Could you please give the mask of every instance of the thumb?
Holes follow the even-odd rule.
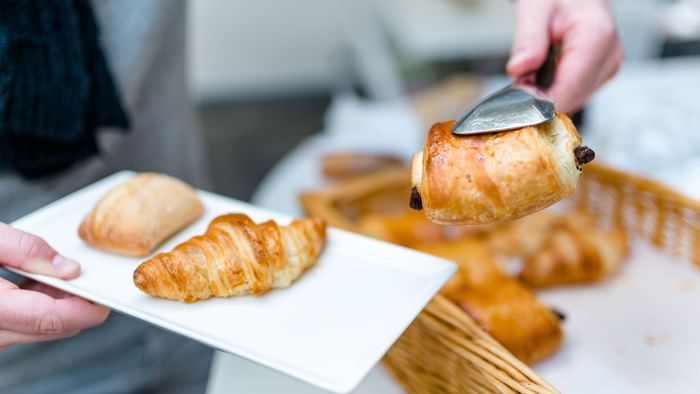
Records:
[[[516,22],[515,33],[510,57],[506,66],[507,73],[514,79],[518,79],[536,71],[545,62],[550,42],[550,21],[554,11],[554,3],[550,0],[540,0],[534,2],[530,0],[517,0],[515,4],[515,14]]]
[[[78,276],[80,272],[80,267],[78,263],[59,254],[41,238],[17,229],[11,227],[3,223],[0,223],[0,263],[15,268],[25,271],[67,279],[73,278]]]
[[[9,290],[18,289],[19,287],[13,283],[0,277],[0,291],[3,290]]]

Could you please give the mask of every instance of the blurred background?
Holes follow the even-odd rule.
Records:
[[[210,166],[215,178],[217,191],[247,201],[261,179],[284,154],[306,138],[327,128],[327,111],[337,97],[347,95],[370,102],[410,102],[427,123],[458,116],[465,110],[467,104],[483,93],[489,81],[505,81],[503,73],[513,32],[512,2],[504,0],[280,0],[198,0],[189,2],[189,34],[191,83],[209,150]],[[631,128],[630,119],[638,119],[640,112],[650,108],[659,109],[659,99],[668,107],[678,108],[668,103],[686,102],[688,97],[656,93],[678,91],[674,86],[685,88],[690,96],[700,85],[700,67],[693,57],[700,55],[700,0],[611,0],[627,56],[620,77],[594,99],[592,104],[605,110],[589,109],[583,127],[604,123],[604,128]],[[641,91],[650,92],[647,102],[627,100]],[[674,118],[674,112],[664,111],[662,119]],[[604,135],[609,132],[598,127],[598,135]],[[616,113],[616,120],[610,119],[610,112]],[[617,164],[624,167],[624,157]]]

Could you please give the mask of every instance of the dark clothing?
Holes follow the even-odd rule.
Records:
[[[36,177],[58,172],[98,152],[96,133],[100,126],[128,128],[128,120],[98,41],[98,30],[91,4],[86,0],[3,0],[0,4],[0,170],[16,171],[26,177]]]

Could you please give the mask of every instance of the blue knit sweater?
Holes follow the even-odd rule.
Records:
[[[39,177],[62,170],[87,157],[99,152],[96,137],[97,129],[103,125],[128,129],[128,120],[98,41],[98,30],[90,3],[85,0],[2,0],[0,4],[0,170],[16,171],[26,177]]]

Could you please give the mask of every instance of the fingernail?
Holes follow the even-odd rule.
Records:
[[[509,68],[523,62],[527,57],[527,53],[523,52],[518,52],[514,54],[513,54],[509,60],[508,61],[506,67]]]
[[[80,272],[80,265],[74,261],[59,255],[57,255],[50,261],[40,258],[36,258],[30,259],[23,264],[23,269],[28,272],[51,276],[69,279],[77,276]]]
[[[58,269],[62,274],[71,274],[80,271],[80,265],[75,261],[67,258],[60,255],[56,255],[53,259],[52,263],[54,267]]]

